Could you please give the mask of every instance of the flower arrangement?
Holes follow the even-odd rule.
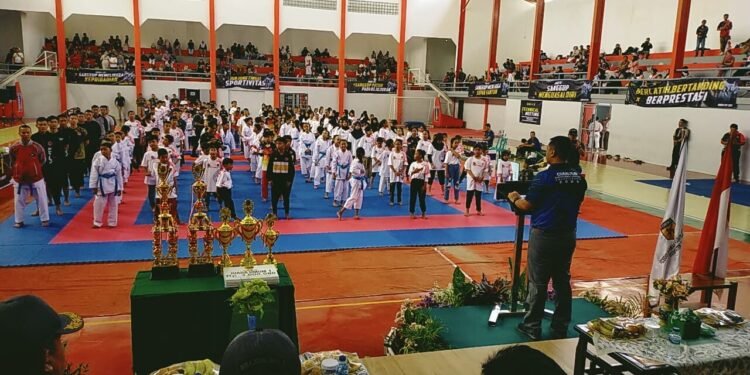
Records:
[[[392,328],[390,333],[386,338],[385,344],[399,354],[403,354],[442,350],[447,348],[446,344],[440,336],[443,327],[441,323],[431,318],[426,309],[415,303],[410,300],[405,300],[396,316],[395,322],[396,326]]]
[[[460,267],[455,267],[453,275],[452,282],[445,288],[440,287],[437,283],[422,298],[418,305],[425,308],[440,307],[458,307],[468,305],[492,305],[496,303],[509,303],[512,284],[510,280],[503,278],[498,278],[491,282],[484,273],[480,282],[468,282]],[[525,279],[523,274],[520,283],[525,284]],[[519,289],[526,289],[524,285],[519,285]],[[519,300],[523,300],[526,296],[519,296]],[[519,295],[524,292],[520,290]]]
[[[272,292],[266,281],[258,279],[253,279],[242,283],[238,289],[230,299],[230,304],[238,313],[252,315],[258,314],[261,319],[263,316],[263,307],[265,303],[269,303],[274,301]]]
[[[690,293],[690,283],[687,281],[682,279],[680,275],[674,277],[669,279],[657,279],[653,281],[653,286],[665,298],[665,304],[669,306],[673,311],[678,309],[679,301],[686,301]]]

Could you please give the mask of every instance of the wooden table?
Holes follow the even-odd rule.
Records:
[[[452,350],[393,356],[365,358],[363,362],[371,375],[424,375],[447,374],[481,374],[481,364],[498,350],[512,345],[491,346]],[[547,341],[531,342],[523,344],[541,351],[553,359],[569,374],[573,374],[573,363],[576,347],[576,339],[564,339]]]

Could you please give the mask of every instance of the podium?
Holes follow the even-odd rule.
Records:
[[[500,316],[517,316],[526,314],[524,309],[518,310],[518,295],[520,271],[520,261],[522,257],[522,251],[524,239],[525,220],[528,212],[521,210],[510,204],[511,209],[517,217],[516,224],[516,229],[514,245],[513,268],[510,308],[510,312],[501,312]],[[506,200],[509,193],[515,191],[524,196],[528,191],[531,183],[528,181],[511,181],[502,184],[498,184],[496,190],[496,200]]]

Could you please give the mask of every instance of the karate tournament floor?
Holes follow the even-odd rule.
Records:
[[[291,201],[293,221],[280,220],[275,227],[282,234],[275,249],[294,279],[301,351],[340,349],[356,352],[363,356],[383,356],[382,342],[403,299],[417,298],[436,283],[445,286],[450,280],[453,267],[460,266],[471,279],[508,277],[508,258],[512,253],[512,236],[515,218],[502,203],[484,200],[485,217],[463,217],[463,195],[459,206],[428,198],[429,220],[408,219],[408,187],[404,187],[404,206],[388,206],[387,200],[367,191],[361,221],[352,220],[351,212],[339,223],[330,201],[319,198],[323,195],[297,177]],[[26,218],[29,226],[20,231],[12,228],[12,206],[0,205],[0,232],[4,236],[0,249],[0,299],[27,293],[38,294],[59,311],[74,311],[84,316],[86,326],[81,332],[68,336],[68,361],[89,363],[92,373],[130,374],[130,317],[129,294],[136,271],[150,269],[150,228],[142,178],[132,177],[120,211],[120,226],[116,229],[91,229],[91,195],[75,200],[62,217],[51,215],[51,228],[39,228],[38,218]],[[581,208],[579,238],[571,271],[575,288],[610,285],[632,281],[636,288],[645,288],[643,277],[648,274],[669,188],[644,183],[639,180],[665,180],[664,167],[601,160],[583,163],[590,189]],[[741,281],[750,275],[750,208],[733,203],[729,260],[730,276]],[[688,273],[694,259],[708,197],[688,191],[684,251],[681,270]],[[241,181],[246,165],[238,161],[233,176],[237,186],[233,196],[239,211],[244,196],[259,198],[258,185]],[[264,217],[269,207],[256,199],[255,217]],[[181,219],[188,218],[188,196],[179,201]],[[184,171],[178,186],[186,189],[192,177]],[[238,239],[231,251],[237,255],[242,247]],[[264,250],[258,241],[252,247],[258,255]],[[691,174],[690,179],[706,179],[710,176]],[[209,214],[217,220],[216,203]],[[183,241],[180,254],[185,255]]]

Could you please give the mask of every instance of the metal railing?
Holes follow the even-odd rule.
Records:
[[[154,70],[152,71],[142,71],[142,79],[155,80],[182,81],[197,81],[206,82],[210,81],[210,73],[206,72],[202,73],[198,72],[184,72],[161,71]]]
[[[302,86],[325,87],[338,87],[339,78],[324,78],[310,77],[306,76],[300,77],[283,76],[279,78],[279,82],[285,85],[290,86]]]

